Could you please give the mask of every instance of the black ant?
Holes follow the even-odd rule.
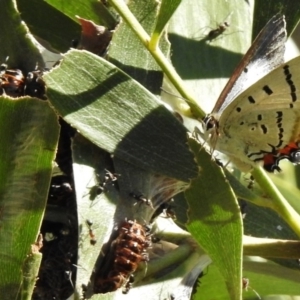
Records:
[[[149,199],[145,197],[141,194],[137,194],[131,193],[129,195],[140,202],[140,203],[144,203],[145,205],[149,206],[153,209],[154,209],[152,203],[153,202]]]
[[[98,195],[99,195],[107,190],[107,186],[110,184],[114,186],[114,185],[118,178],[122,174],[111,173],[109,170],[105,169],[105,171],[104,180],[98,184],[98,185],[91,188],[90,193],[90,199],[93,200]],[[99,177],[99,175],[96,176]]]
[[[171,204],[169,204],[174,202],[174,199],[173,198],[168,201],[169,202],[164,203],[160,206],[162,210],[162,211],[166,216],[168,218],[172,218],[170,219],[176,220],[176,214],[174,210],[174,206]]]
[[[123,294],[127,294],[132,287],[134,280],[134,275],[132,274],[130,274],[128,279],[124,287],[122,292]]]
[[[254,177],[251,175],[248,180],[249,182],[247,186],[248,189],[253,190],[254,185],[255,181]]]
[[[169,203],[175,202],[174,201],[174,199],[172,198],[166,202],[163,203],[157,208],[152,217],[150,223],[152,223],[156,217],[157,217],[161,214],[164,213],[166,218],[171,218],[174,220],[176,220],[176,214],[173,208],[175,207]]]

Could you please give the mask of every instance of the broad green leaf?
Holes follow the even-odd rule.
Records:
[[[86,19],[94,22],[99,25],[102,25],[110,29],[114,29],[117,24],[116,20],[106,7],[101,1],[93,0],[80,0],[72,1],[50,0],[44,1],[48,3],[52,6],[72,19],[77,22],[76,15]]]
[[[300,295],[299,290],[300,292],[298,277],[299,279],[299,271],[295,270],[291,270],[267,260],[266,259],[254,258],[249,257],[245,259],[243,267],[243,277],[249,279],[249,288],[243,291],[243,299],[248,300],[261,299],[286,300],[297,299]],[[216,299],[224,300],[229,298],[226,293],[226,288],[221,275],[216,266],[212,264],[203,272],[203,276],[199,280],[197,288],[197,293],[191,300]]]
[[[253,203],[260,206],[269,207],[273,207],[271,199],[265,197],[261,191],[259,193],[251,187],[251,183],[249,181],[252,179],[248,179],[248,182],[246,186],[245,185],[247,179],[240,179],[240,181],[233,175],[229,171],[225,169],[225,174],[230,184],[230,185],[238,199],[242,199]]]
[[[63,14],[54,8],[44,1],[36,0],[16,0],[19,12],[20,11],[22,20],[24,20],[29,28],[31,33],[36,36],[43,40],[48,44],[55,49],[60,52],[64,52],[68,50],[71,46],[72,40],[80,37],[80,25]],[[6,2],[12,2],[10,1],[3,1]],[[19,49],[23,49],[20,46]],[[34,69],[33,67],[30,71]]]
[[[30,98],[24,98],[16,100],[0,97],[0,117],[1,123],[0,134],[1,138],[0,161],[0,220],[1,224],[0,239],[1,254],[0,265],[0,295],[6,295],[6,299],[15,299],[21,291],[22,277],[27,277],[28,267],[26,273],[22,275],[22,266],[30,252],[31,244],[34,244],[37,238],[46,203],[53,161],[55,156],[59,129],[56,115],[46,102]]]
[[[163,75],[160,68],[157,64],[152,56],[136,35],[133,30],[126,22],[122,22],[116,29],[111,42],[107,55],[107,59],[136,80],[154,94],[160,94],[160,89],[162,85],[162,81]],[[156,22],[157,15],[159,7],[158,2],[154,0],[144,2],[142,1],[133,1],[129,2],[129,8],[146,32],[150,34],[153,32]],[[160,46],[164,53],[167,55],[169,48],[165,40],[161,40]]]
[[[28,31],[28,29],[21,19],[19,14],[16,9],[15,1],[10,0],[1,2],[0,19],[1,34],[0,35],[0,64],[5,62],[6,58],[9,58],[7,62],[10,68],[16,68],[20,69],[25,73],[32,71],[38,66],[41,67],[45,67],[40,53],[37,47],[35,46],[31,36]]]
[[[297,235],[292,231],[286,222],[279,217],[277,213],[267,208],[258,207],[254,205],[249,203],[246,208],[246,216],[244,220],[245,234],[257,237],[265,237],[283,239],[297,239]]]
[[[157,21],[156,26],[152,34],[152,38],[154,37],[159,38],[162,34],[167,24],[181,2],[181,0],[162,0],[160,6],[159,13],[157,17]]]
[[[189,206],[187,227],[192,235],[210,257],[224,278],[231,299],[241,299],[241,293],[242,245],[242,222],[241,215],[237,201],[228,183],[223,179],[225,178],[220,171],[220,167],[210,160],[205,159],[204,151],[199,143],[191,138],[189,144],[195,155],[200,168],[198,177],[192,180],[190,187],[186,190],[185,195]]]
[[[77,270],[77,293],[82,294],[82,284],[87,286],[87,297],[93,294],[93,283],[89,281],[94,271],[97,262],[97,266],[107,260],[104,254],[109,254],[113,249],[113,240],[116,236],[116,228],[126,220],[135,220],[141,224],[148,224],[154,212],[153,208],[170,198],[176,190],[173,180],[158,176],[134,166],[116,158],[113,159],[113,165],[109,155],[81,136],[77,136],[73,145],[74,161],[74,174],[78,207],[79,226],[80,230],[79,257],[78,263],[81,267]],[[161,240],[152,246],[149,252],[162,253],[161,257],[156,256],[156,259],[145,264],[141,263],[139,272],[135,272],[134,288],[130,290],[130,297],[137,300],[139,295],[145,295],[144,299],[153,300],[159,291],[164,290],[160,300],[172,293],[187,273],[194,268],[200,258],[202,266],[208,260],[202,261],[200,252],[194,253],[195,247],[188,233],[180,229],[168,219],[161,218],[160,226],[153,233],[157,232]],[[116,173],[117,182],[105,184],[105,190],[99,195],[93,193],[93,188],[102,183],[106,170]],[[129,194],[133,193],[141,193],[146,197],[151,199],[153,207],[140,203]],[[97,241],[95,245],[91,245],[87,220],[93,221],[92,229]],[[119,290],[109,296],[113,299],[120,299],[123,295]],[[167,251],[160,251],[169,243],[176,243]],[[107,295],[93,295],[93,299],[106,299]],[[159,273],[164,273],[164,279],[154,277]],[[177,265],[175,271],[169,266]],[[188,289],[192,292],[192,283]],[[171,190],[168,195],[168,187]],[[177,244],[182,246],[177,248]],[[109,239],[109,245],[106,244]],[[187,277],[191,280],[191,276]]]
[[[196,175],[193,157],[186,144],[186,130],[180,122],[161,104],[157,101],[155,97],[127,75],[108,62],[92,54],[83,51],[71,50],[64,58],[60,66],[44,76],[48,87],[47,94],[52,103],[65,120],[78,129],[81,134],[103,149],[126,161],[146,169],[187,182],[191,178]]]
[[[80,232],[79,240],[78,265],[81,266],[77,271],[76,292],[82,295],[82,289],[83,285],[88,287],[88,291],[91,292],[92,288],[90,279],[103,246],[114,232],[114,228],[117,223],[114,219],[119,198],[116,188],[117,184],[115,185],[109,184],[103,192],[98,194],[95,190],[103,180],[105,173],[105,169],[112,171],[111,159],[109,154],[100,149],[90,142],[79,135],[74,138],[73,148],[73,159],[74,179],[76,190],[79,232]],[[94,235],[95,245],[91,243],[90,229]],[[93,225],[88,225],[90,221]]]

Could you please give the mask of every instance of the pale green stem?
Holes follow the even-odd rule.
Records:
[[[149,43],[149,48],[155,50],[158,48],[159,48],[159,44],[160,36],[158,33],[154,32],[151,37],[151,39]]]
[[[113,6],[134,32],[148,50],[166,75],[184,99],[185,98],[193,113],[197,118],[202,119],[206,115],[204,111],[200,108],[195,100],[189,92],[184,86],[184,83],[173,67],[165,56],[159,48],[155,46],[154,48],[150,47],[150,37],[140,24],[135,17],[128,8],[123,0],[109,0],[110,4]]]
[[[300,238],[300,217],[299,215],[282,195],[266,173],[261,166],[253,170],[252,174],[257,182],[272,199],[273,205],[273,209],[283,218]]]
[[[244,255],[253,256],[257,256],[275,258],[294,259],[298,259],[299,257],[300,241],[296,240],[284,240],[278,239],[260,238],[243,235],[243,243]]]

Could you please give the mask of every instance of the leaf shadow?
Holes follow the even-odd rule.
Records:
[[[203,38],[199,41],[174,34],[169,34],[169,39],[172,46],[172,50],[171,59],[174,66],[177,71],[182,78],[183,79],[205,79],[230,77],[234,69],[243,56],[242,54],[236,53],[213,45],[213,41],[206,37]],[[224,39],[229,37],[224,35],[217,38],[219,39]]]

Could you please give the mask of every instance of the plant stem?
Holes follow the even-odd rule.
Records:
[[[273,201],[273,208],[289,225],[300,238],[300,217],[299,215],[282,195],[266,173],[261,166],[253,170],[252,174],[257,182],[272,199]]]
[[[110,3],[117,11],[131,28],[134,32],[151,54],[166,75],[183,98],[187,99],[187,103],[190,107],[195,117],[201,119],[206,115],[204,111],[200,108],[195,100],[190,94],[188,90],[184,87],[184,83],[173,67],[170,63],[168,59],[163,54],[159,47],[150,47],[150,37],[140,24],[133,14],[131,12],[123,0],[109,0]]]
[[[260,238],[249,236],[243,235],[243,243],[244,255],[254,256],[258,256],[275,258],[294,259],[298,259],[299,255],[300,241],[296,240],[268,239],[264,238]]]

